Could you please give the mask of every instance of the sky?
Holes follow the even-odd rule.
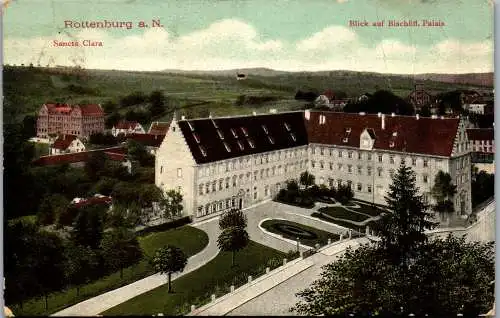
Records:
[[[4,59],[5,64],[78,65],[86,68],[155,71],[170,69],[193,70],[219,70],[261,67],[287,71],[347,70],[403,74],[493,72],[493,10],[491,0],[162,0],[11,0],[3,13]],[[133,28],[67,28],[65,21],[80,22],[105,21],[113,22],[133,22]],[[389,20],[404,21],[417,21],[421,26],[388,27]],[[77,41],[80,47],[55,46],[54,41]],[[445,26],[430,27],[422,26],[424,20],[441,21]],[[359,27],[349,26],[349,20],[369,22],[369,26]],[[101,42],[103,46],[83,47],[84,40]],[[162,27],[152,27],[152,20],[160,20]],[[142,20],[150,27],[142,28],[137,26]],[[370,26],[374,22],[382,22],[384,26]]]

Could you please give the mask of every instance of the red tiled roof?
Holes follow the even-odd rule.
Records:
[[[150,127],[150,128],[148,132],[149,134],[160,135],[166,135],[167,132],[169,128],[170,123],[164,122],[153,122]]]
[[[76,208],[80,208],[85,206],[99,204],[108,204],[108,205],[112,203],[112,198],[107,196],[102,196],[104,197],[92,197],[84,199],[76,203],[72,203],[71,206]]]
[[[155,147],[159,147],[164,139],[165,135],[151,134],[152,133],[142,134],[137,134],[133,134],[127,135],[126,139],[131,139],[136,141],[146,146]]]
[[[469,140],[494,140],[494,129],[492,128],[470,128],[472,129],[467,129],[467,135]]]
[[[398,116],[384,115],[386,129],[382,130],[382,118],[377,115],[363,115],[348,113],[320,112],[311,111],[309,120],[305,119],[309,143],[315,143],[355,147],[360,148],[360,135],[366,129],[373,129],[369,133],[375,135],[374,149],[380,149],[392,151],[403,151],[407,152],[441,156],[450,156],[452,152],[455,138],[459,124],[459,118],[434,119],[430,118],[419,118],[408,116]],[[325,124],[319,124],[320,114],[325,116]],[[346,132],[350,129],[350,133]]]
[[[58,137],[51,146],[51,148],[63,150],[66,150],[70,145],[73,141],[77,139],[77,136],[73,135],[59,135]]]
[[[115,129],[123,129],[127,130],[129,129],[133,129],[140,123],[133,121],[119,121],[115,127]]]
[[[104,112],[101,106],[97,104],[75,105],[64,104],[58,103],[46,103],[49,113],[63,113],[67,114],[71,112],[75,108],[80,108],[83,116],[103,116]]]
[[[208,119],[180,120],[178,124],[190,149],[193,156],[197,163],[206,163],[252,154],[282,149],[304,145],[308,143],[302,112],[287,112],[289,113],[272,114]]]
[[[122,147],[116,147],[110,148],[103,149],[84,152],[73,153],[47,156],[43,156],[33,161],[33,164],[41,166],[76,163],[81,162],[86,162],[91,154],[93,153],[102,151],[106,154],[108,159],[116,161],[123,161],[125,158]]]

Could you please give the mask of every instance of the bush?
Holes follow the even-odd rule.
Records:
[[[350,186],[346,185],[340,185],[336,191],[336,194],[335,199],[342,204],[347,204],[354,196],[354,194]]]
[[[149,227],[146,228],[139,231],[137,231],[137,235],[142,236],[151,233],[156,232],[160,232],[179,227],[188,224],[192,222],[192,220],[190,216],[186,216],[181,218],[180,218],[173,221]]]

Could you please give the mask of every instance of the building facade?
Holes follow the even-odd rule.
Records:
[[[105,115],[101,106],[97,104],[79,105],[57,104],[44,104],[39,111],[37,121],[37,137],[42,138],[48,138],[52,135],[58,135],[63,134],[70,135],[74,135],[80,138],[87,139],[91,135],[97,133],[103,133],[105,129]]]
[[[432,203],[430,192],[436,175],[439,170],[450,173],[458,189],[454,201],[457,214],[467,214],[471,212],[470,179],[470,152],[464,122],[457,118],[437,119],[402,116],[370,115],[309,111],[301,111],[275,114],[220,118],[173,120],[156,157],[155,183],[164,190],[177,189],[183,194],[185,213],[196,218],[219,214],[233,207],[243,208],[274,196],[291,179],[297,180],[302,172],[309,170],[316,178],[316,183],[336,187],[340,184],[349,184],[353,190],[356,198],[380,204],[385,204],[384,196],[388,190],[392,176],[403,162],[417,173],[417,184],[425,199]]]
[[[116,125],[112,127],[111,132],[114,137],[116,137],[120,134],[126,135],[133,134],[143,134],[146,132],[145,131],[141,124],[137,122],[133,121],[121,121],[116,124]]]
[[[82,152],[86,150],[85,146],[81,140],[77,137],[73,135],[59,135],[54,142],[50,147],[50,154],[55,155],[69,153]]]
[[[479,170],[483,170],[489,173],[494,173],[495,169],[495,163],[494,159],[495,155],[494,130],[493,128],[467,128],[467,134],[470,145],[471,151],[471,159],[473,164],[478,167]]]

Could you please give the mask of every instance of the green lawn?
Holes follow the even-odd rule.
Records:
[[[362,211],[359,213],[354,212],[347,210],[346,209],[342,207],[335,206],[333,207],[324,207],[317,210],[320,212],[326,214],[332,217],[337,218],[354,221],[357,222],[362,222],[370,218],[370,216],[362,214],[361,215]]]
[[[256,277],[264,272],[266,266],[275,267],[280,265],[286,254],[251,241],[247,247],[236,254],[236,266],[231,268],[231,252],[222,252],[214,259],[204,266],[175,280],[172,285],[173,293],[168,294],[166,284],[136,297],[104,312],[103,315],[155,315],[159,313],[170,315],[185,314],[190,310],[190,306],[194,304],[198,306],[207,302],[212,294],[220,296],[228,292],[231,285],[239,286],[246,282],[248,274]]]
[[[131,283],[155,273],[148,262],[147,257],[152,255],[156,249],[170,243],[180,248],[189,256],[193,255],[201,251],[208,243],[208,236],[202,231],[193,227],[185,226],[179,228],[169,230],[162,232],[151,233],[145,236],[139,238],[140,245],[143,250],[146,257],[135,265],[124,269],[123,278],[120,278],[119,272],[117,272],[81,287],[79,296],[76,295],[76,288],[70,288],[62,292],[56,293],[49,296],[49,310],[45,312],[45,306],[44,299],[37,299],[29,301],[23,304],[23,310],[17,305],[8,305],[17,316],[22,315],[48,315],[85,300],[106,292]]]
[[[49,144],[43,143],[33,143],[34,145],[34,149],[35,155],[34,153],[34,158],[38,158],[42,156],[46,156],[50,154],[49,151]]]
[[[276,225],[284,224],[300,228],[313,233],[318,237],[314,239],[301,238],[300,242],[313,248],[318,242],[322,246],[327,244],[329,237],[334,241],[339,239],[339,235],[301,224],[285,220],[267,220],[262,223],[262,227],[268,231],[282,236],[287,239],[296,240],[298,236],[282,231],[278,228],[276,228]]]
[[[360,206],[360,208],[358,208],[350,207],[350,209],[357,211],[361,212],[359,213],[367,214],[371,216],[377,216],[383,213],[386,213],[387,211],[379,207],[375,206],[375,207],[369,204],[367,204],[359,202],[355,202],[356,204]]]

